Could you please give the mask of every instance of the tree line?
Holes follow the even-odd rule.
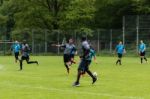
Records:
[[[22,30],[26,28],[31,29],[38,29],[59,30],[78,30],[85,31],[91,29],[103,28],[106,29],[114,28],[117,29],[122,27],[122,16],[127,15],[138,15],[142,14],[146,15],[150,14],[150,0],[0,0],[0,33],[1,39],[10,39],[25,32]]]

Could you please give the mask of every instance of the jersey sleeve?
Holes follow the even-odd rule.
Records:
[[[87,50],[91,49],[90,48],[89,44],[87,42],[83,42],[82,45],[83,48]]]
[[[66,48],[66,44],[61,44],[63,45],[59,45],[61,46],[59,47]]]
[[[90,51],[90,47],[88,43],[86,42],[85,41],[82,45],[83,52],[83,56],[81,57],[86,58],[89,56]]]

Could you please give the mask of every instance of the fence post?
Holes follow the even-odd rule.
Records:
[[[45,30],[45,53],[47,53],[47,30]]]
[[[139,39],[139,15],[137,15],[136,24],[136,47],[138,53],[138,51]]]
[[[112,53],[112,28],[110,31],[110,53]]]
[[[32,54],[34,54],[34,29],[32,29]]]
[[[58,40],[57,41],[59,46],[59,40],[60,42],[59,38],[60,40],[60,35],[59,31],[57,31],[58,33],[58,39],[57,37]],[[57,52],[59,56],[60,53],[60,48],[58,46]]]
[[[123,46],[125,43],[125,16],[123,16],[123,21],[122,19],[123,23],[123,28],[122,26],[123,32]]]
[[[98,55],[100,52],[100,36],[99,38],[100,34],[100,30],[99,28],[97,32],[98,34],[97,33],[98,38],[97,49]]]

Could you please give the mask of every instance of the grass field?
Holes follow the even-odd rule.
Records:
[[[95,70],[98,74],[98,81],[94,84],[96,85],[91,85],[91,78],[86,75],[85,76],[81,78],[80,87],[72,87],[72,85],[76,78],[76,75],[77,65],[73,65],[71,69],[71,72],[68,76],[63,65],[62,58],[63,57],[41,56],[31,57],[31,60],[35,60],[35,59],[39,61],[39,66],[32,64],[34,65],[27,65],[24,61],[24,70],[22,71],[18,71],[19,67],[19,64],[15,63],[13,57],[8,56],[6,57],[0,57],[0,99],[150,99],[150,63],[145,64],[147,63],[141,65],[137,56],[137,58],[135,57],[131,58],[127,57],[123,59],[123,65],[121,66],[116,66],[115,63],[116,58],[112,57],[98,57],[99,64],[92,63],[94,64],[91,65],[91,69],[94,73]]]

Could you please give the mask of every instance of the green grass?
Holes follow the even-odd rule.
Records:
[[[97,81],[95,85],[91,85],[91,78],[87,75],[81,78],[81,86],[79,87],[72,87],[72,85],[76,78],[77,66],[76,64],[72,66],[70,75],[67,75],[67,74],[63,65],[62,58],[63,57],[49,56],[41,56],[31,57],[31,60],[38,60],[40,64],[39,66],[34,65],[27,65],[24,61],[24,70],[22,71],[18,71],[19,67],[19,64],[14,62],[14,58],[9,56],[10,57],[0,57],[0,99],[150,99],[150,67],[149,62],[147,65],[146,63],[141,65],[138,57],[125,57],[123,60],[123,65],[121,66],[116,66],[115,64],[116,58],[112,57],[98,57],[99,64],[92,63],[94,64],[91,65],[91,69],[94,73],[95,70],[98,74],[99,80]]]

